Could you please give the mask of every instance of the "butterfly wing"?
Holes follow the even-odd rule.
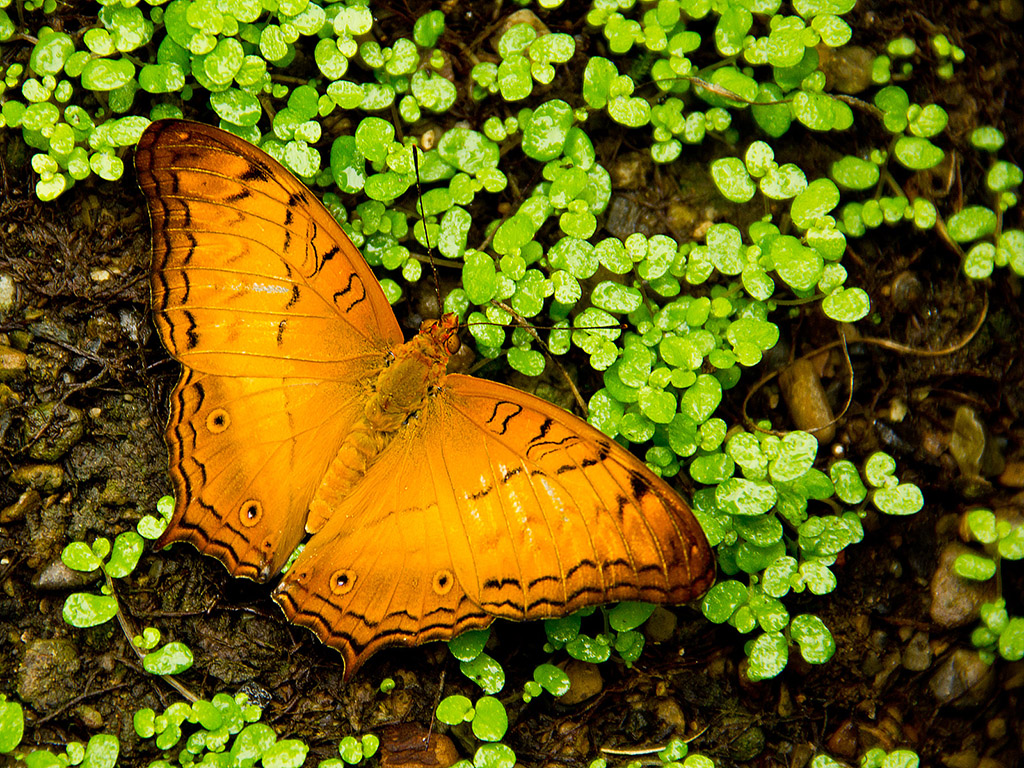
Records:
[[[494,618],[533,619],[563,615],[588,605],[628,599],[675,604],[691,601],[709,588],[715,576],[714,560],[702,530],[683,500],[623,447],[563,410],[518,390],[474,377],[452,375],[424,408],[389,445],[320,532],[313,536],[274,594],[292,621],[309,627],[344,656],[348,675],[378,648],[450,638],[466,630],[488,625]]]
[[[305,187],[268,155],[229,133],[200,124],[171,120],[154,122],[141,137],[136,154],[137,174],[149,207],[153,233],[153,305],[158,331],[168,351],[186,367],[173,395],[166,437],[171,455],[170,471],[176,494],[176,512],[160,543],[184,540],[221,559],[233,573],[263,580],[280,568],[303,535],[306,510],[327,465],[363,407],[365,382],[380,369],[390,348],[403,340],[397,321],[373,273],[331,215]]]

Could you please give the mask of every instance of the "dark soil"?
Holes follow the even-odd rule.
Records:
[[[866,517],[867,536],[835,566],[840,587],[828,597],[801,596],[788,602],[790,613],[817,612],[834,634],[838,648],[831,663],[811,667],[796,657],[776,680],[753,684],[744,677],[743,637],[687,608],[673,609],[680,622],[669,640],[650,644],[634,669],[605,663],[600,694],[572,707],[542,697],[525,706],[517,693],[545,656],[541,624],[497,624],[488,652],[503,664],[508,682],[502,695],[512,720],[507,740],[523,765],[587,765],[603,748],[638,749],[681,737],[722,765],[803,767],[819,751],[853,762],[870,746],[914,748],[927,765],[997,768],[1020,765],[1024,754],[1024,662],[976,666],[965,657],[975,619],[950,629],[932,618],[930,585],[944,547],[957,539],[960,514],[977,506],[1024,513],[1024,322],[1020,280],[1004,267],[985,283],[966,280],[952,244],[935,234],[883,228],[850,244],[848,284],[866,288],[875,314],[858,324],[859,334],[947,354],[920,356],[871,344],[851,343],[852,399],[839,424],[833,448],[858,463],[879,448],[897,457],[900,477],[921,486],[926,508],[911,518]],[[54,204],[39,204],[20,135],[0,130],[0,271],[17,285],[16,308],[0,321],[0,349],[14,350],[0,368],[0,594],[0,693],[26,702],[26,743],[54,748],[104,731],[120,737],[124,765],[142,765],[159,755],[134,735],[131,716],[140,706],[161,710],[179,696],[161,680],[145,673],[117,624],[76,631],[61,620],[64,598],[81,584],[56,566],[66,543],[127,531],[169,491],[162,428],[179,367],[160,346],[149,317],[149,231],[143,200],[129,172],[122,183],[82,183]],[[317,759],[336,756],[336,743],[346,734],[372,732],[413,743],[426,732],[438,697],[458,692],[477,697],[443,644],[380,653],[346,683],[340,657],[304,630],[289,625],[263,586],[230,578],[222,566],[185,546],[146,554],[135,575],[117,586],[123,610],[137,626],[153,625],[193,648],[197,661],[181,682],[201,697],[244,689],[267,704],[264,718],[281,736],[303,739]],[[850,16],[856,43],[880,51],[888,39],[907,34],[923,46],[929,36],[942,31],[968,54],[950,82],[937,79],[928,61],[917,64],[911,99],[943,105],[952,115],[946,140],[957,160],[944,177],[907,178],[907,189],[930,190],[945,217],[981,196],[985,162],[966,142],[974,126],[992,123],[1008,135],[1001,158],[1022,165],[1021,36],[1011,19],[1021,3],[864,3]],[[700,166],[642,167],[642,185],[621,191],[637,227],[689,237],[672,208],[705,202],[678,191]],[[837,328],[813,309],[774,318],[784,330],[775,365],[835,341]],[[982,462],[961,468],[949,450],[957,413],[982,425],[989,448]],[[852,150],[845,135],[775,144],[781,160],[787,150],[806,167]],[[790,427],[774,381],[756,392],[745,408],[751,417]],[[849,396],[849,372],[837,351],[828,360],[824,384],[837,413]],[[1011,615],[1024,615],[1024,567],[1005,562],[1001,587]],[[609,128],[597,150],[607,166],[629,159],[636,137]],[[745,378],[726,405],[727,420],[739,423],[755,374]],[[480,31],[452,21],[449,33],[467,44],[486,45]],[[553,27],[582,34],[581,14],[561,10]],[[472,757],[473,737],[454,729],[461,755]],[[1003,228],[1021,227],[1019,206],[1006,213]],[[581,52],[601,52],[603,39],[581,39]],[[586,59],[577,57],[566,80],[576,83]],[[389,25],[416,16],[397,6]],[[390,695],[377,688],[386,676],[398,683]],[[396,308],[401,318],[417,312],[408,303]],[[478,19],[507,13],[488,6]],[[958,346],[984,318],[968,345]]]

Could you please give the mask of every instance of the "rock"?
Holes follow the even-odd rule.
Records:
[[[79,409],[53,402],[47,402],[27,410],[23,426],[23,439],[26,444],[30,444],[29,453],[31,457],[41,461],[54,462],[63,457],[83,436],[85,427],[83,412]]]
[[[95,708],[88,705],[84,704],[75,708],[75,712],[84,726],[91,730],[98,730],[103,727],[104,721],[102,714]]]
[[[28,369],[27,355],[23,352],[0,343],[0,381],[12,380],[23,377]]]
[[[983,582],[968,581],[957,575],[953,569],[953,565],[958,555],[974,551],[959,542],[951,542],[942,549],[937,567],[932,577],[930,590],[931,594],[930,616],[940,627],[949,628],[962,626],[978,619],[981,603],[995,599],[996,594],[996,585],[994,580]]]
[[[852,719],[845,719],[827,739],[826,744],[829,753],[845,758],[851,758],[856,755],[858,748],[858,729]]]
[[[796,361],[780,373],[779,384],[794,423],[798,429],[810,432],[815,436],[820,444],[828,444],[833,440],[835,433],[834,415],[818,373],[813,363],[805,358]]]
[[[675,613],[661,606],[657,606],[643,627],[644,633],[649,641],[654,642],[663,642],[672,637],[678,623],[678,618]]]
[[[382,733],[379,754],[381,768],[447,768],[460,760],[460,756],[452,740],[444,734],[431,733],[419,723],[404,723],[385,728]]]
[[[594,664],[572,659],[563,664],[559,665],[568,676],[570,681],[570,690],[558,699],[559,703],[566,705],[574,705],[591,698],[600,692],[603,687],[603,680],[598,666]]]
[[[55,491],[60,488],[64,481],[64,471],[59,465],[49,464],[31,464],[20,466],[13,471],[10,477],[12,483],[41,491],[50,492]]]
[[[1007,462],[1003,472],[999,475],[998,480],[1000,484],[1006,487],[1017,488],[1024,488],[1024,461],[1018,459]]]
[[[685,734],[686,728],[686,722],[685,717],[680,706],[676,700],[671,698],[659,698],[655,704],[655,715],[670,728],[675,736],[681,737]]]
[[[4,320],[11,315],[17,307],[18,290],[13,278],[8,273],[0,273],[0,320]]]
[[[826,77],[826,89],[852,95],[860,92],[873,85],[872,74],[872,66],[876,53],[860,46],[848,45],[833,49],[823,44],[817,47],[820,58],[820,66]]]
[[[30,642],[25,650],[18,672],[17,692],[21,699],[38,712],[52,711],[72,700],[80,691],[77,676],[81,663],[77,647],[70,639],[37,639]]]
[[[100,577],[100,571],[85,572],[73,570],[63,563],[61,559],[57,558],[52,560],[36,573],[31,582],[35,589],[43,591],[51,591],[73,589],[77,589],[94,582]]]
[[[976,706],[988,701],[996,682],[993,668],[982,659],[976,651],[964,649],[955,649],[944,661],[929,681],[929,688],[940,705],[949,705],[955,708],[964,708]]]
[[[42,500],[38,491],[33,488],[30,488],[21,494],[17,501],[0,511],[0,524],[7,524],[24,519],[27,514],[31,514],[36,512],[41,508]]]
[[[922,671],[928,669],[932,660],[930,642],[928,634],[922,631],[918,631],[911,638],[902,655],[902,666],[906,669],[912,671]]]
[[[972,479],[983,476],[987,477],[1001,474],[1006,466],[996,441],[990,439],[984,424],[974,409],[967,406],[960,406],[956,412],[952,431],[949,442],[951,452],[965,478]]]

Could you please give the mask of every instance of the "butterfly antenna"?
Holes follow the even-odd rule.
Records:
[[[429,231],[425,215],[425,209],[423,203],[423,195],[420,184],[420,178],[418,156],[420,149],[414,145],[413,148],[413,155],[415,175],[415,181],[417,193],[417,201],[420,217],[423,227],[424,239],[424,243],[427,249],[428,260],[433,274],[439,305],[443,306],[441,295],[441,291],[438,271],[432,253],[432,247],[429,241]]]
[[[534,327],[529,323],[510,306],[503,302],[497,301],[490,302],[512,315],[518,327],[522,328],[531,335],[541,348],[545,356],[557,369],[571,391],[585,419],[588,414],[588,408],[576,385],[560,362],[553,357],[547,344],[542,340]]]

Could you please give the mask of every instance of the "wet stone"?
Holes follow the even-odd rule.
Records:
[[[0,381],[5,381],[17,379],[24,376],[28,368],[27,355],[23,352],[8,346],[0,344]]]
[[[994,668],[981,659],[976,651],[964,649],[957,649],[943,662],[929,681],[929,689],[940,704],[960,708],[974,707],[988,701],[995,684]]]
[[[648,640],[652,642],[663,642],[672,637],[678,623],[678,618],[676,614],[662,606],[658,606],[651,615],[644,625],[643,630]]]
[[[53,462],[59,460],[83,437],[85,428],[83,412],[79,409],[51,402],[28,409],[23,427],[23,439],[26,444],[30,443],[29,454],[32,458],[42,461]]]
[[[566,663],[562,668],[568,676],[570,681],[570,690],[559,699],[560,703],[567,705],[573,705],[587,700],[601,692],[603,685],[603,680],[599,668],[594,664],[573,659]]]
[[[0,273],[0,320],[5,319],[11,315],[17,307],[17,287],[11,275],[4,273]]]
[[[0,524],[7,524],[18,521],[23,520],[27,514],[31,514],[38,511],[41,507],[42,501],[40,494],[34,488],[30,488],[23,492],[16,502],[0,510]]]
[[[11,482],[17,485],[27,486],[38,491],[51,492],[60,488],[65,480],[63,470],[59,465],[47,464],[31,464],[18,467],[11,473]]]
[[[418,723],[405,723],[385,728],[381,735],[380,754],[380,768],[396,768],[400,765],[404,768],[432,768],[452,765],[459,760],[460,756],[452,740],[446,735],[433,733]]]
[[[928,633],[919,631],[913,635],[902,655],[902,666],[906,669],[912,671],[922,671],[928,669],[932,660],[932,655]]]
[[[958,542],[953,542],[946,545],[940,553],[939,562],[933,574],[931,582],[931,600],[930,613],[932,620],[942,627],[949,628],[962,626],[978,619],[981,603],[994,599],[996,585],[993,580],[986,582],[975,582],[966,580],[957,575],[953,569],[957,555],[974,551]]]
[[[28,644],[19,668],[17,691],[20,698],[37,712],[49,712],[69,702],[80,692],[77,674],[80,668],[80,657],[76,645],[69,639],[35,639]]]
[[[72,589],[77,589],[96,581],[100,575],[100,571],[86,572],[73,570],[64,564],[62,560],[56,558],[47,563],[32,579],[32,586],[38,590],[45,591],[52,591]]]

